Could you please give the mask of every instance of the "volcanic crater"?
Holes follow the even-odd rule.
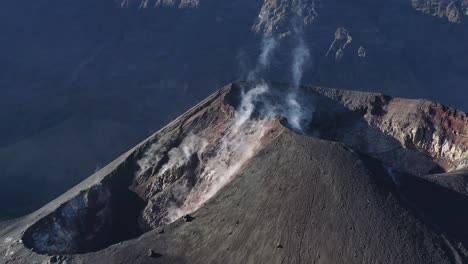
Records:
[[[181,216],[192,214],[203,219],[212,206],[220,210],[216,202],[233,191],[233,181],[244,181],[236,178],[266,169],[252,165],[269,153],[278,158],[276,166],[295,166],[281,163],[281,152],[276,152],[275,146],[286,146],[285,141],[324,150],[323,155],[331,159],[330,152],[356,159],[355,167],[367,167],[362,173],[371,175],[368,182],[374,182],[391,201],[392,206],[402,202],[404,210],[417,225],[426,225],[421,233],[444,233],[464,243],[468,240],[462,224],[468,215],[460,212],[459,207],[465,208],[466,196],[459,184],[437,180],[452,175],[464,179],[468,149],[468,118],[466,114],[430,101],[394,98],[381,94],[350,91],[308,86],[292,88],[288,85],[268,82],[235,82],[224,87],[80,184],[35,213],[24,218],[14,227],[3,231],[0,236],[21,239],[26,249],[17,244],[8,244],[8,250],[23,252],[28,249],[40,254],[63,255],[85,254],[92,260],[103,248],[118,248],[121,242],[145,239],[151,230],[162,228],[176,230],[181,224]],[[333,191],[340,207],[346,208],[352,200],[340,200],[345,187],[334,184],[341,179],[331,177],[323,178],[329,191]],[[292,185],[273,187],[288,201],[299,187]],[[176,249],[185,242],[175,242],[177,237],[171,237],[170,244]],[[450,215],[463,220],[449,221],[443,215]],[[297,165],[306,164],[299,155]],[[443,206],[452,202],[460,207]],[[327,205],[323,203],[321,211],[327,211]],[[310,163],[318,162],[312,154]],[[458,253],[450,258],[464,258]],[[226,207],[237,206],[228,201]],[[344,158],[337,155],[335,163]],[[372,206],[372,200],[367,200],[368,206]],[[442,252],[448,247],[445,242]],[[310,206],[316,206],[312,199]]]

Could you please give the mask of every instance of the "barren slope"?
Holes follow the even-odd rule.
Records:
[[[51,254],[72,263],[294,263],[459,263],[467,260],[468,230],[464,224],[468,220],[465,172],[468,143],[466,139],[467,123],[466,114],[429,101],[394,98],[380,94],[348,91],[308,86],[297,88],[286,85],[264,82],[238,82],[226,86],[108,165],[86,180],[35,213],[15,221],[0,232],[0,260],[9,263],[26,263],[48,261]]]
[[[300,136],[289,131],[285,131],[257,155],[247,167],[214,199],[193,215],[193,222],[185,222],[181,219],[165,229],[163,234],[151,232],[136,240],[127,242],[100,253],[75,257],[77,261],[100,263],[153,263],[146,253],[149,247],[161,254],[158,263],[372,263],[450,263],[454,256],[442,236],[417,219],[412,211],[402,205],[394,189],[385,178],[387,173],[376,162],[362,157],[343,145]]]

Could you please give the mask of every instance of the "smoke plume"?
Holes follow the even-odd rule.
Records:
[[[190,182],[186,179],[178,180],[171,189],[173,201],[168,206],[164,222],[169,223],[178,219],[182,216],[197,210],[223,187],[232,180],[239,171],[257,152],[261,146],[261,140],[272,127],[273,122],[276,116],[286,117],[291,127],[301,132],[311,120],[313,113],[311,98],[299,90],[304,70],[304,66],[310,58],[310,53],[304,41],[301,28],[295,28],[295,47],[292,52],[291,73],[291,82],[292,86],[287,89],[271,89],[268,83],[262,81],[258,82],[261,76],[270,66],[275,50],[279,44],[277,39],[272,36],[264,36],[262,40],[261,49],[255,68],[248,73],[248,81],[258,81],[253,87],[246,87],[241,92],[241,99],[234,116],[223,133],[219,134],[219,138],[213,139],[209,129],[207,128],[209,140],[203,138],[203,130],[197,135],[188,135],[179,146],[169,151],[169,161],[158,171],[159,175],[188,170],[193,170],[191,175],[196,174],[196,180]],[[154,166],[153,157],[149,156],[142,161],[140,165],[145,168]],[[198,162],[194,165],[189,163],[196,154]]]
[[[302,107],[297,98],[299,90],[299,86],[301,85],[302,76],[304,71],[304,65],[311,55],[309,49],[305,46],[303,37],[300,34],[298,37],[298,42],[296,47],[293,51],[293,59],[291,67],[292,83],[293,87],[287,97],[287,103],[289,107],[288,116],[289,123],[297,130],[302,130],[302,121],[304,118],[304,111]]]
[[[223,187],[232,180],[237,173],[254,155],[259,149],[261,145],[261,139],[270,128],[273,119],[269,117],[253,120],[251,118],[254,112],[256,103],[260,100],[260,96],[264,94],[268,91],[268,86],[263,84],[256,87],[243,94],[242,99],[234,120],[224,136],[220,140],[218,146],[213,151],[212,157],[201,164],[202,170],[198,177],[196,185],[190,189],[178,186],[175,190],[178,192],[183,191],[187,193],[173,195],[185,198],[181,207],[174,206],[168,210],[167,222],[172,222],[184,215],[193,212],[202,206],[206,201],[210,199]],[[167,166],[179,166],[185,162],[176,161]],[[203,147],[196,152],[200,153],[206,151],[206,145],[202,145],[196,144]]]
[[[199,157],[203,153],[208,144],[206,140],[190,133],[183,141],[180,146],[180,147],[172,149],[168,154],[170,160],[160,169],[160,174],[164,174],[168,170],[175,167],[179,167],[187,163],[190,159],[193,154],[197,154]]]
[[[299,130],[303,130],[302,126],[303,120],[307,118],[304,114],[310,115],[313,113],[305,113],[309,112],[303,109],[297,98],[302,79],[305,64],[310,58],[310,52],[308,48],[305,44],[303,36],[303,30],[301,24],[294,23],[293,26],[297,41],[296,47],[293,49],[291,69],[292,83],[293,86],[290,93],[287,96],[287,105],[289,106],[288,113],[288,119],[293,128]]]
[[[269,68],[273,54],[278,45],[278,41],[272,36],[263,36],[262,41],[261,48],[261,52],[258,58],[257,63],[254,69],[249,72],[247,78],[248,81],[254,81],[258,79],[261,74]]]
[[[304,65],[310,57],[310,52],[308,48],[306,46],[303,39],[302,35],[299,35],[298,40],[298,42],[296,47],[293,51],[293,60],[291,69],[292,75],[292,81],[293,87],[297,89],[300,86],[303,74]]]

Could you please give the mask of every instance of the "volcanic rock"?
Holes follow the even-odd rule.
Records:
[[[156,252],[152,249],[149,249],[148,252],[147,256],[151,258],[158,258],[163,256],[161,254]]]
[[[57,256],[52,256],[51,258],[50,256],[49,263],[54,263],[58,262],[58,260]]]
[[[181,218],[186,222],[192,222],[194,219],[195,218],[188,214],[186,215],[185,215]]]
[[[467,158],[467,117],[465,113],[430,101],[395,98],[386,95],[307,86],[296,88],[283,84],[264,82],[236,82],[226,86],[111,163],[37,212],[12,222],[0,232],[0,260],[10,263],[44,262],[50,254],[71,254],[70,263],[151,263],[152,257],[161,256],[159,263],[398,263],[462,263],[468,261],[468,229],[465,224],[468,220],[466,170],[461,169]],[[155,235],[163,228],[170,231],[163,236]],[[234,219],[243,225],[237,225],[223,219]],[[287,103],[295,99],[294,108]],[[21,238],[24,244],[13,243]],[[191,224],[183,223],[195,219]]]

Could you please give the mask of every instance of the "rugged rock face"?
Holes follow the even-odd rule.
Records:
[[[206,106],[201,106],[199,111],[195,111],[191,114],[184,116],[174,131],[160,138],[149,146],[142,159],[138,161],[140,168],[136,174],[131,188],[143,199],[148,202],[142,213],[140,225],[144,228],[154,228],[170,222],[200,207],[208,198],[216,193],[217,189],[229,182],[236,173],[260,148],[263,144],[267,144],[278,128],[279,120],[274,119],[262,120],[247,120],[252,113],[248,113],[250,105],[240,105],[231,98],[234,92],[229,89],[225,89],[212,101],[207,102]],[[234,111],[236,107],[241,108],[239,112]],[[197,192],[190,193],[194,188]]]
[[[270,34],[275,32],[278,33],[286,33],[290,32],[294,22],[295,23],[301,25],[307,26],[312,24],[318,15],[318,9],[321,1],[304,1],[298,0],[294,1],[282,0],[277,1],[264,1],[257,20],[252,29],[257,32],[264,32]]]
[[[465,16],[468,16],[468,1],[464,0],[456,0],[458,1],[450,0],[412,0],[411,2],[415,9],[419,10],[427,14],[435,16],[441,18],[445,18],[449,21],[455,23],[460,23],[464,20],[466,20]]]
[[[322,0],[265,0],[258,16],[258,19],[253,28],[257,31],[274,32],[289,31],[291,26],[286,24],[294,17],[300,20],[306,25],[312,24],[314,20],[320,13],[320,8],[333,0],[324,1]],[[445,19],[454,23],[461,23],[468,14],[468,0],[393,0],[394,3],[404,4],[407,3],[411,4],[413,8],[426,14]],[[139,8],[162,7],[166,6],[182,8],[192,8],[200,6],[200,0],[115,0],[121,7],[138,6]],[[201,1],[205,4],[209,4],[209,1]]]
[[[468,119],[465,113],[454,109],[448,108],[440,104],[424,100],[413,100],[397,98],[393,98],[379,94],[364,94],[358,97],[346,91],[327,89],[318,89],[319,93],[339,102],[348,109],[362,114],[368,125],[372,126],[397,141],[398,147],[423,153],[428,156],[444,171],[454,168],[466,160],[468,153]],[[393,149],[389,149],[392,144],[385,142],[375,142],[375,138],[365,140],[361,147],[367,149],[365,152],[373,153],[378,156],[378,152],[397,151]],[[418,175],[427,174],[428,170],[419,171],[416,164],[407,163],[405,170]],[[364,134],[360,130],[357,134]]]
[[[467,260],[468,232],[463,223],[468,220],[466,190],[466,170],[447,172],[450,168],[457,169],[465,162],[468,145],[466,134],[468,127],[466,114],[429,101],[394,98],[380,94],[348,91],[312,86],[299,87],[265,82],[236,82],[221,89],[107,166],[42,209],[11,224],[0,232],[0,255],[5,263],[25,263],[45,260],[45,255],[65,255],[70,263],[112,263],[119,262],[150,263],[155,255],[161,263],[223,263],[236,262],[300,263],[318,261],[335,263],[347,260],[353,263],[371,262],[388,263],[461,263]],[[180,219],[189,214],[191,222]]]
[[[141,0],[139,3],[138,8],[160,7],[168,7],[189,8],[194,8],[198,6],[200,2],[200,0],[152,0],[154,1],[148,0]],[[119,3],[120,1],[120,6],[123,7],[128,7],[138,3],[137,1],[125,0],[120,0],[115,2]]]

